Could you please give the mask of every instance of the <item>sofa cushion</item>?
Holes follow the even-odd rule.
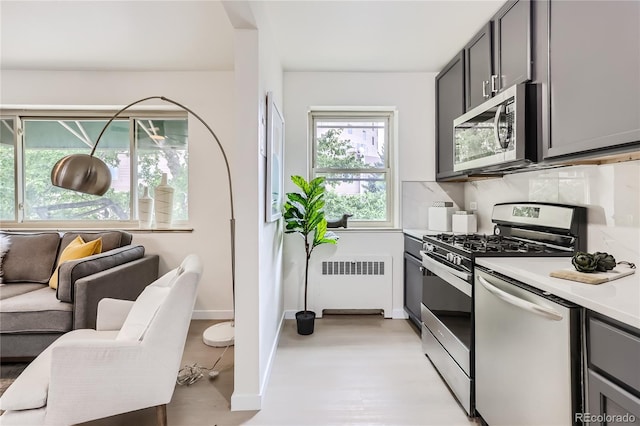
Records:
[[[68,261],[80,259],[93,255],[98,254],[102,252],[102,238],[100,237],[92,241],[86,242],[78,235],[71,243],[67,245],[60,255],[57,265],[61,264]],[[52,276],[49,282],[49,286],[54,289],[57,289],[58,283],[58,267],[57,267]]]
[[[127,245],[131,243],[131,234],[120,231],[107,231],[103,232],[66,232],[62,237],[62,239],[59,252],[61,253],[76,237],[80,236],[84,242],[89,242],[102,237],[102,252],[107,251]]]
[[[45,285],[43,288],[6,299],[0,301],[0,333],[40,333],[65,332],[72,329],[72,314],[73,304],[61,302],[56,298],[56,291]]]
[[[0,285],[0,300],[6,299],[12,297],[14,297],[26,293],[37,290],[42,289],[44,285],[36,283],[13,283],[9,285]]]
[[[152,284],[145,288],[145,289],[136,300],[130,310],[120,330],[117,335],[116,340],[134,341],[141,340],[154,318],[158,310],[170,292],[171,288],[166,286],[155,286]]]
[[[10,248],[4,259],[3,264],[4,275],[3,280],[4,283],[20,282],[29,282],[47,284],[53,271],[60,241],[60,235],[56,232],[43,232],[41,233],[2,233],[9,236],[11,241]]]

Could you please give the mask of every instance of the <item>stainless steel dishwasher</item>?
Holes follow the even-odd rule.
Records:
[[[541,425],[576,425],[575,413],[582,413],[583,401],[581,388],[582,364],[580,353],[580,309],[575,305],[480,266],[476,266],[474,291],[475,333],[476,410],[485,422],[492,426]]]

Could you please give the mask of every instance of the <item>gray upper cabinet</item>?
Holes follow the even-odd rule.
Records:
[[[496,14],[470,41],[465,47],[465,70],[466,106],[467,111],[479,105],[492,96],[516,84],[531,81],[532,57],[531,51],[532,41],[532,23],[531,2],[527,0],[516,0],[507,2]]]
[[[491,89],[494,93],[499,92],[516,84],[527,82],[531,80],[532,55],[531,56],[532,38],[531,2],[527,0],[508,1],[493,18],[494,39],[494,73],[491,80]]]
[[[543,154],[546,159],[588,153],[597,154],[600,149],[609,152],[636,150],[640,135],[640,1],[551,1],[549,5],[549,62],[550,136],[543,147]]]
[[[437,181],[450,179],[461,174],[453,171],[453,120],[465,112],[464,73],[464,52],[460,51],[436,77],[436,177]]]
[[[492,59],[493,54],[492,33],[492,26],[490,21],[464,48],[465,59],[466,110],[469,110],[479,105],[492,96],[490,83],[493,72]]]

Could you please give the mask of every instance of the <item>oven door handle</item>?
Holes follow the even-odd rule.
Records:
[[[498,298],[510,304],[540,316],[556,321],[560,321],[564,318],[561,314],[554,310],[528,301],[520,298],[498,288],[490,283],[482,276],[476,275],[480,284],[489,292]]]
[[[429,255],[421,251],[422,259],[422,264],[429,270],[471,298],[472,294],[472,287],[470,283],[471,279],[471,274],[456,270],[431,258]]]

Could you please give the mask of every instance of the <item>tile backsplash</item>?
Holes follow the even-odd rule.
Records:
[[[408,181],[402,183],[402,228],[427,229],[428,219],[428,208],[436,201],[453,201],[457,209],[469,210],[472,202],[477,203],[478,232],[490,234],[494,231],[491,216],[493,207],[496,203],[507,202],[534,201],[586,206],[588,210],[588,248],[590,252],[603,251],[613,254],[617,260],[627,260],[640,265],[640,160],[613,164],[574,166],[512,174],[500,178],[461,183],[445,183]]]
[[[454,203],[454,207],[458,210],[464,208],[464,195],[465,189],[463,184],[457,183],[443,183],[416,181],[406,181],[402,183],[402,227],[406,229],[428,229],[428,211],[435,201],[450,201]]]
[[[616,259],[640,263],[640,160],[615,164],[574,166],[507,175],[502,178],[470,182],[464,183],[464,204],[467,211],[471,202],[476,202],[478,207],[478,231],[484,233],[492,233],[491,213],[493,205],[500,202],[535,201],[587,206],[588,210],[588,251],[603,251],[613,254]]]

